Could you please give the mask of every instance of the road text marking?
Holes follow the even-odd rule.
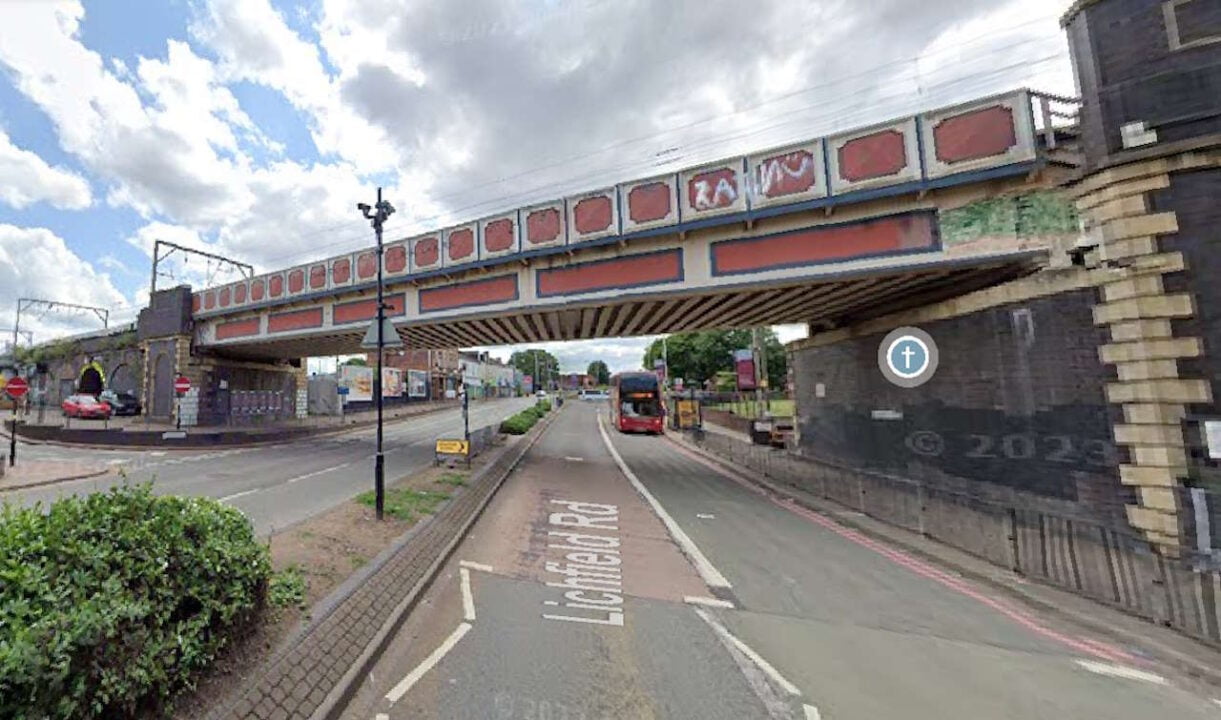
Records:
[[[821,715],[816,707],[808,704],[803,704],[803,708],[805,720],[821,720]]]
[[[598,427],[604,443],[622,472],[640,495],[646,500],[661,520],[676,542],[691,561],[706,584],[711,587],[724,588],[732,587],[728,580],[714,567],[689,537],[645,487],[624,461],[613,444],[605,429],[601,415],[599,415]]]
[[[459,563],[460,567],[487,572],[493,572],[493,566],[466,560],[461,560]]]
[[[258,488],[248,490],[244,491],[220,498],[220,502],[225,502],[239,498],[253,493],[258,492]]]
[[[565,456],[564,460],[571,462],[584,462],[584,458],[575,456]]]
[[[471,588],[470,569],[461,566],[460,571],[461,585],[464,613],[464,619],[469,622],[473,622],[476,618],[472,592]]]
[[[444,657],[472,628],[471,624],[463,621],[440,646],[387,693],[386,699],[393,704],[403,697],[410,689],[416,683]]]
[[[624,620],[620,548],[620,539],[615,535],[593,534],[586,531],[617,531],[619,513],[616,505],[552,499],[549,504],[563,507],[565,511],[548,513],[549,524],[558,528],[577,528],[583,532],[555,529],[548,532],[548,548],[566,552],[564,564],[547,560],[544,565],[546,572],[564,576],[562,581],[546,583],[547,587],[564,589],[564,608],[596,612],[596,616],[580,613],[573,615],[542,614],[543,619],[606,625],[623,626]],[[561,604],[555,600],[544,600],[544,605],[555,607]]]
[[[684,602],[690,604],[721,608],[732,609],[736,606],[729,601],[716,598],[697,596],[684,596]]]
[[[699,519],[715,519],[715,515],[708,513],[697,513],[696,516]]]
[[[1168,684],[1167,679],[1160,675],[1125,666],[1089,660],[1079,659],[1074,662],[1085,669],[1098,674],[1127,679],[1144,681],[1160,685]]]

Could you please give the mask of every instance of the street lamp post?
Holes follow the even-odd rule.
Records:
[[[377,414],[375,472],[375,507],[377,520],[383,520],[385,491],[384,474],[382,374],[385,339],[383,335],[385,314],[383,278],[383,228],[385,220],[395,211],[394,207],[382,198],[382,187],[377,189],[377,202],[374,208],[364,203],[359,203],[357,207],[366,219],[370,221],[376,236],[377,290],[377,367],[373,385]]]

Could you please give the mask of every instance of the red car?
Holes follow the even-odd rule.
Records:
[[[72,395],[63,401],[61,407],[65,417],[74,418],[85,418],[108,419],[112,413],[110,405],[90,395]]]

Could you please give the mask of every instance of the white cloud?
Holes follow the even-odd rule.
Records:
[[[129,304],[123,294],[116,288],[107,274],[96,271],[85,261],[70,250],[62,238],[46,228],[28,228],[0,223],[0,325],[12,328],[18,298],[37,298],[112,309],[116,311],[111,319],[116,322]],[[101,329],[100,319],[87,311],[49,312],[40,309],[21,316],[21,330],[33,330],[36,343],[58,335]]]
[[[0,201],[18,209],[22,209],[36,202],[45,201],[61,209],[79,210],[89,207],[92,201],[90,189],[86,180],[72,171],[51,166],[35,153],[16,147],[5,132],[0,127]]]

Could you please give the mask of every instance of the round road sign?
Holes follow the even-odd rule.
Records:
[[[24,396],[28,391],[28,384],[22,377],[13,377],[4,387],[5,392],[11,397],[15,399]]]
[[[184,394],[190,390],[191,386],[190,379],[180,376],[174,381],[174,389],[179,395]]]

